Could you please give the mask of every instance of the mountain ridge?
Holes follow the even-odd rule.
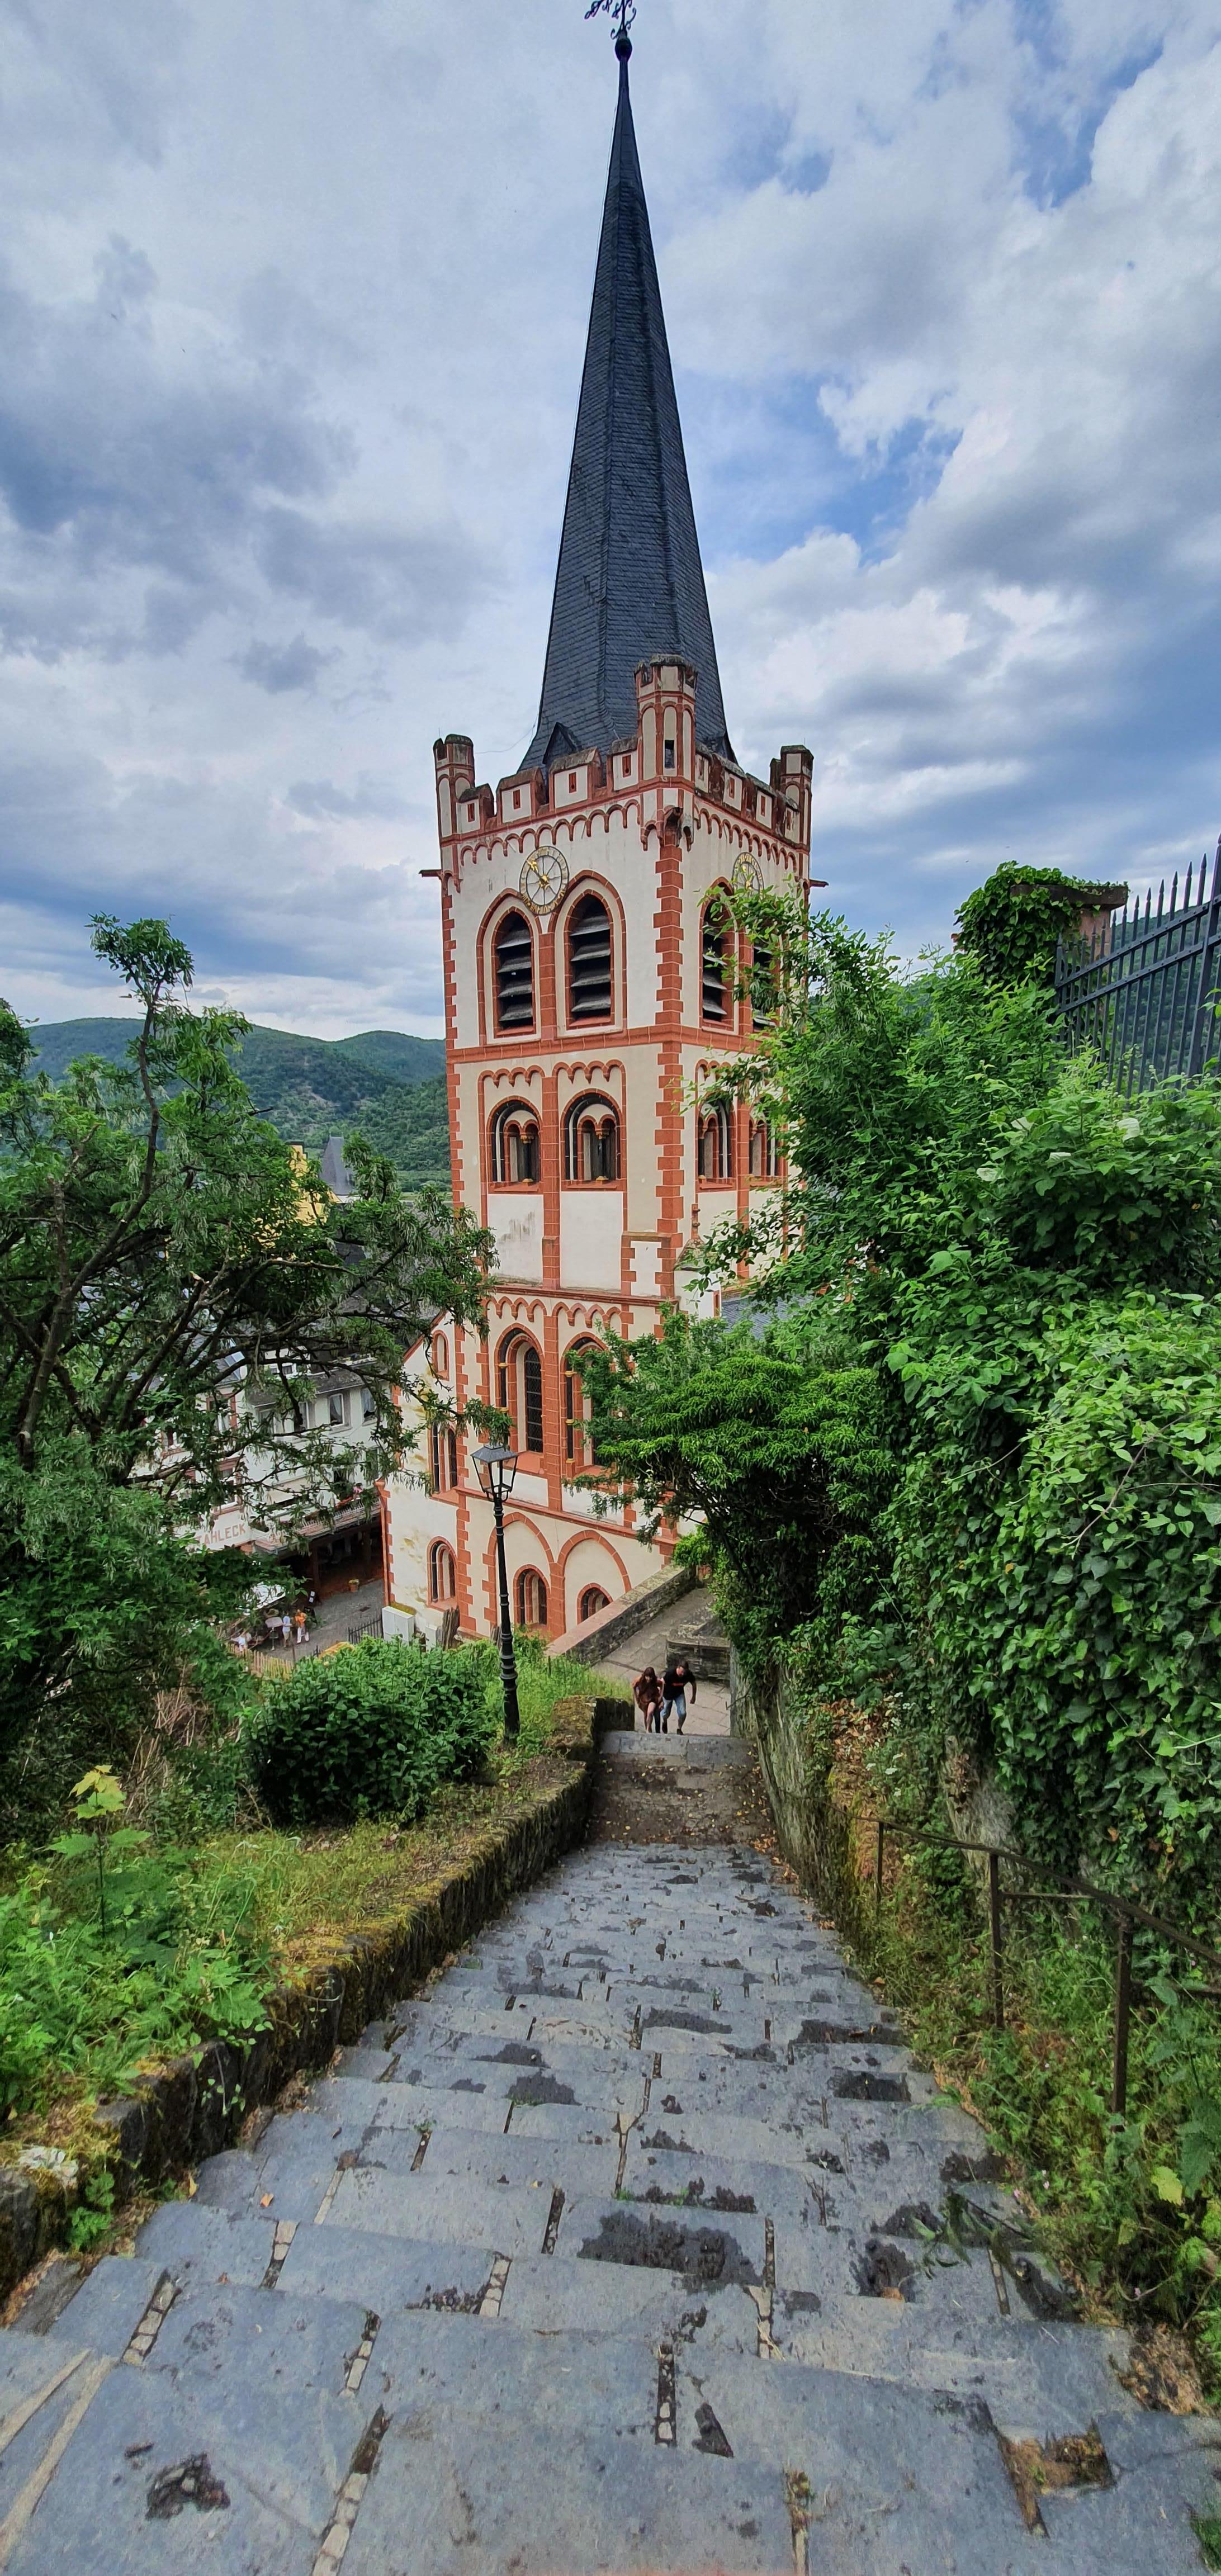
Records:
[[[260,1114],[286,1139],[317,1153],[331,1136],[357,1129],[392,1161],[406,1184],[449,1183],[449,1156],[444,1041],[391,1030],[370,1030],[339,1040],[325,1040],[253,1024],[232,1055]],[[141,1021],[125,1013],[30,1026],[36,1064],[58,1081],[72,1062],[89,1053],[120,1063]]]

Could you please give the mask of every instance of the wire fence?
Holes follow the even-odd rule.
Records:
[[[1060,1878],[1046,1885],[1018,1887],[1003,1883],[1001,1863],[1027,1877],[1045,1875],[1024,1855],[1005,1847],[970,1842],[918,1825],[908,1825],[891,1818],[862,1819],[875,1829],[875,1921],[880,1925],[883,1904],[886,1837],[907,1838],[981,1857],[986,1860],[993,2028],[1005,2029],[1004,1916],[1006,1906],[1027,1904],[1088,1903],[1100,1905],[1116,1922],[1116,1947],[1112,2034],[1111,2112],[1126,2117],[1130,2026],[1134,1981],[1133,1954],[1135,1932],[1139,1928],[1220,1972],[1221,1953],[1164,1918],[1081,1877]],[[1216,2001],[1221,1989],[1195,1986],[1192,1993]]]
[[[1060,937],[1054,984],[1072,1046],[1090,1044],[1104,1061],[1112,1079],[1129,1095],[1171,1075],[1195,1081],[1215,1065],[1221,1046],[1221,840],[1208,878],[1207,859],[1159,888],[1156,905],[1151,891],[1101,922],[1089,936]]]

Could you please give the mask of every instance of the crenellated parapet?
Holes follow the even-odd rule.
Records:
[[[804,875],[811,844],[813,755],[805,745],[785,745],[771,763],[769,779],[757,778],[698,741],[696,727],[697,675],[692,665],[671,656],[640,664],[635,675],[639,723],[636,735],[616,741],[605,756],[595,745],[553,761],[549,771],[534,764],[500,779],[496,787],[476,782],[473,742],[463,735],[449,735],[435,745],[439,829],[443,850],[452,848],[460,861],[491,856],[505,847],[525,855],[545,843],[592,830],[596,816],[630,811],[646,844],[671,829],[690,844],[702,819],[750,855],[777,858],[786,874]]]

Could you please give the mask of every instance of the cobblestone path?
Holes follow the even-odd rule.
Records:
[[[764,2571],[774,2576],[1171,2576],[1202,2563],[1189,2517],[1221,2503],[1216,2423],[1142,2411],[1118,2380],[1124,2341],[1056,2318],[1057,2290],[1023,2249],[1013,2207],[991,2184],[980,2132],[922,2077],[826,1932],[753,1850],[600,1844],[575,1855],[267,2129],[254,2150],[223,2153],[200,2171],[197,2199],[164,2205],[145,2226],[134,2258],[103,2260],[46,2332],[0,2335],[0,2565],[8,2576],[337,2576],[564,2576],[610,2571]]]

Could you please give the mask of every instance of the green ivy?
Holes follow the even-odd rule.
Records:
[[[957,915],[959,948],[976,959],[989,980],[1008,986],[1027,982],[1047,984],[1053,981],[1058,939],[1078,934],[1083,913],[1098,908],[1104,899],[1126,898],[1127,886],[1102,885],[1068,876],[1063,871],[1004,861],[989,879],[966,898]]]

